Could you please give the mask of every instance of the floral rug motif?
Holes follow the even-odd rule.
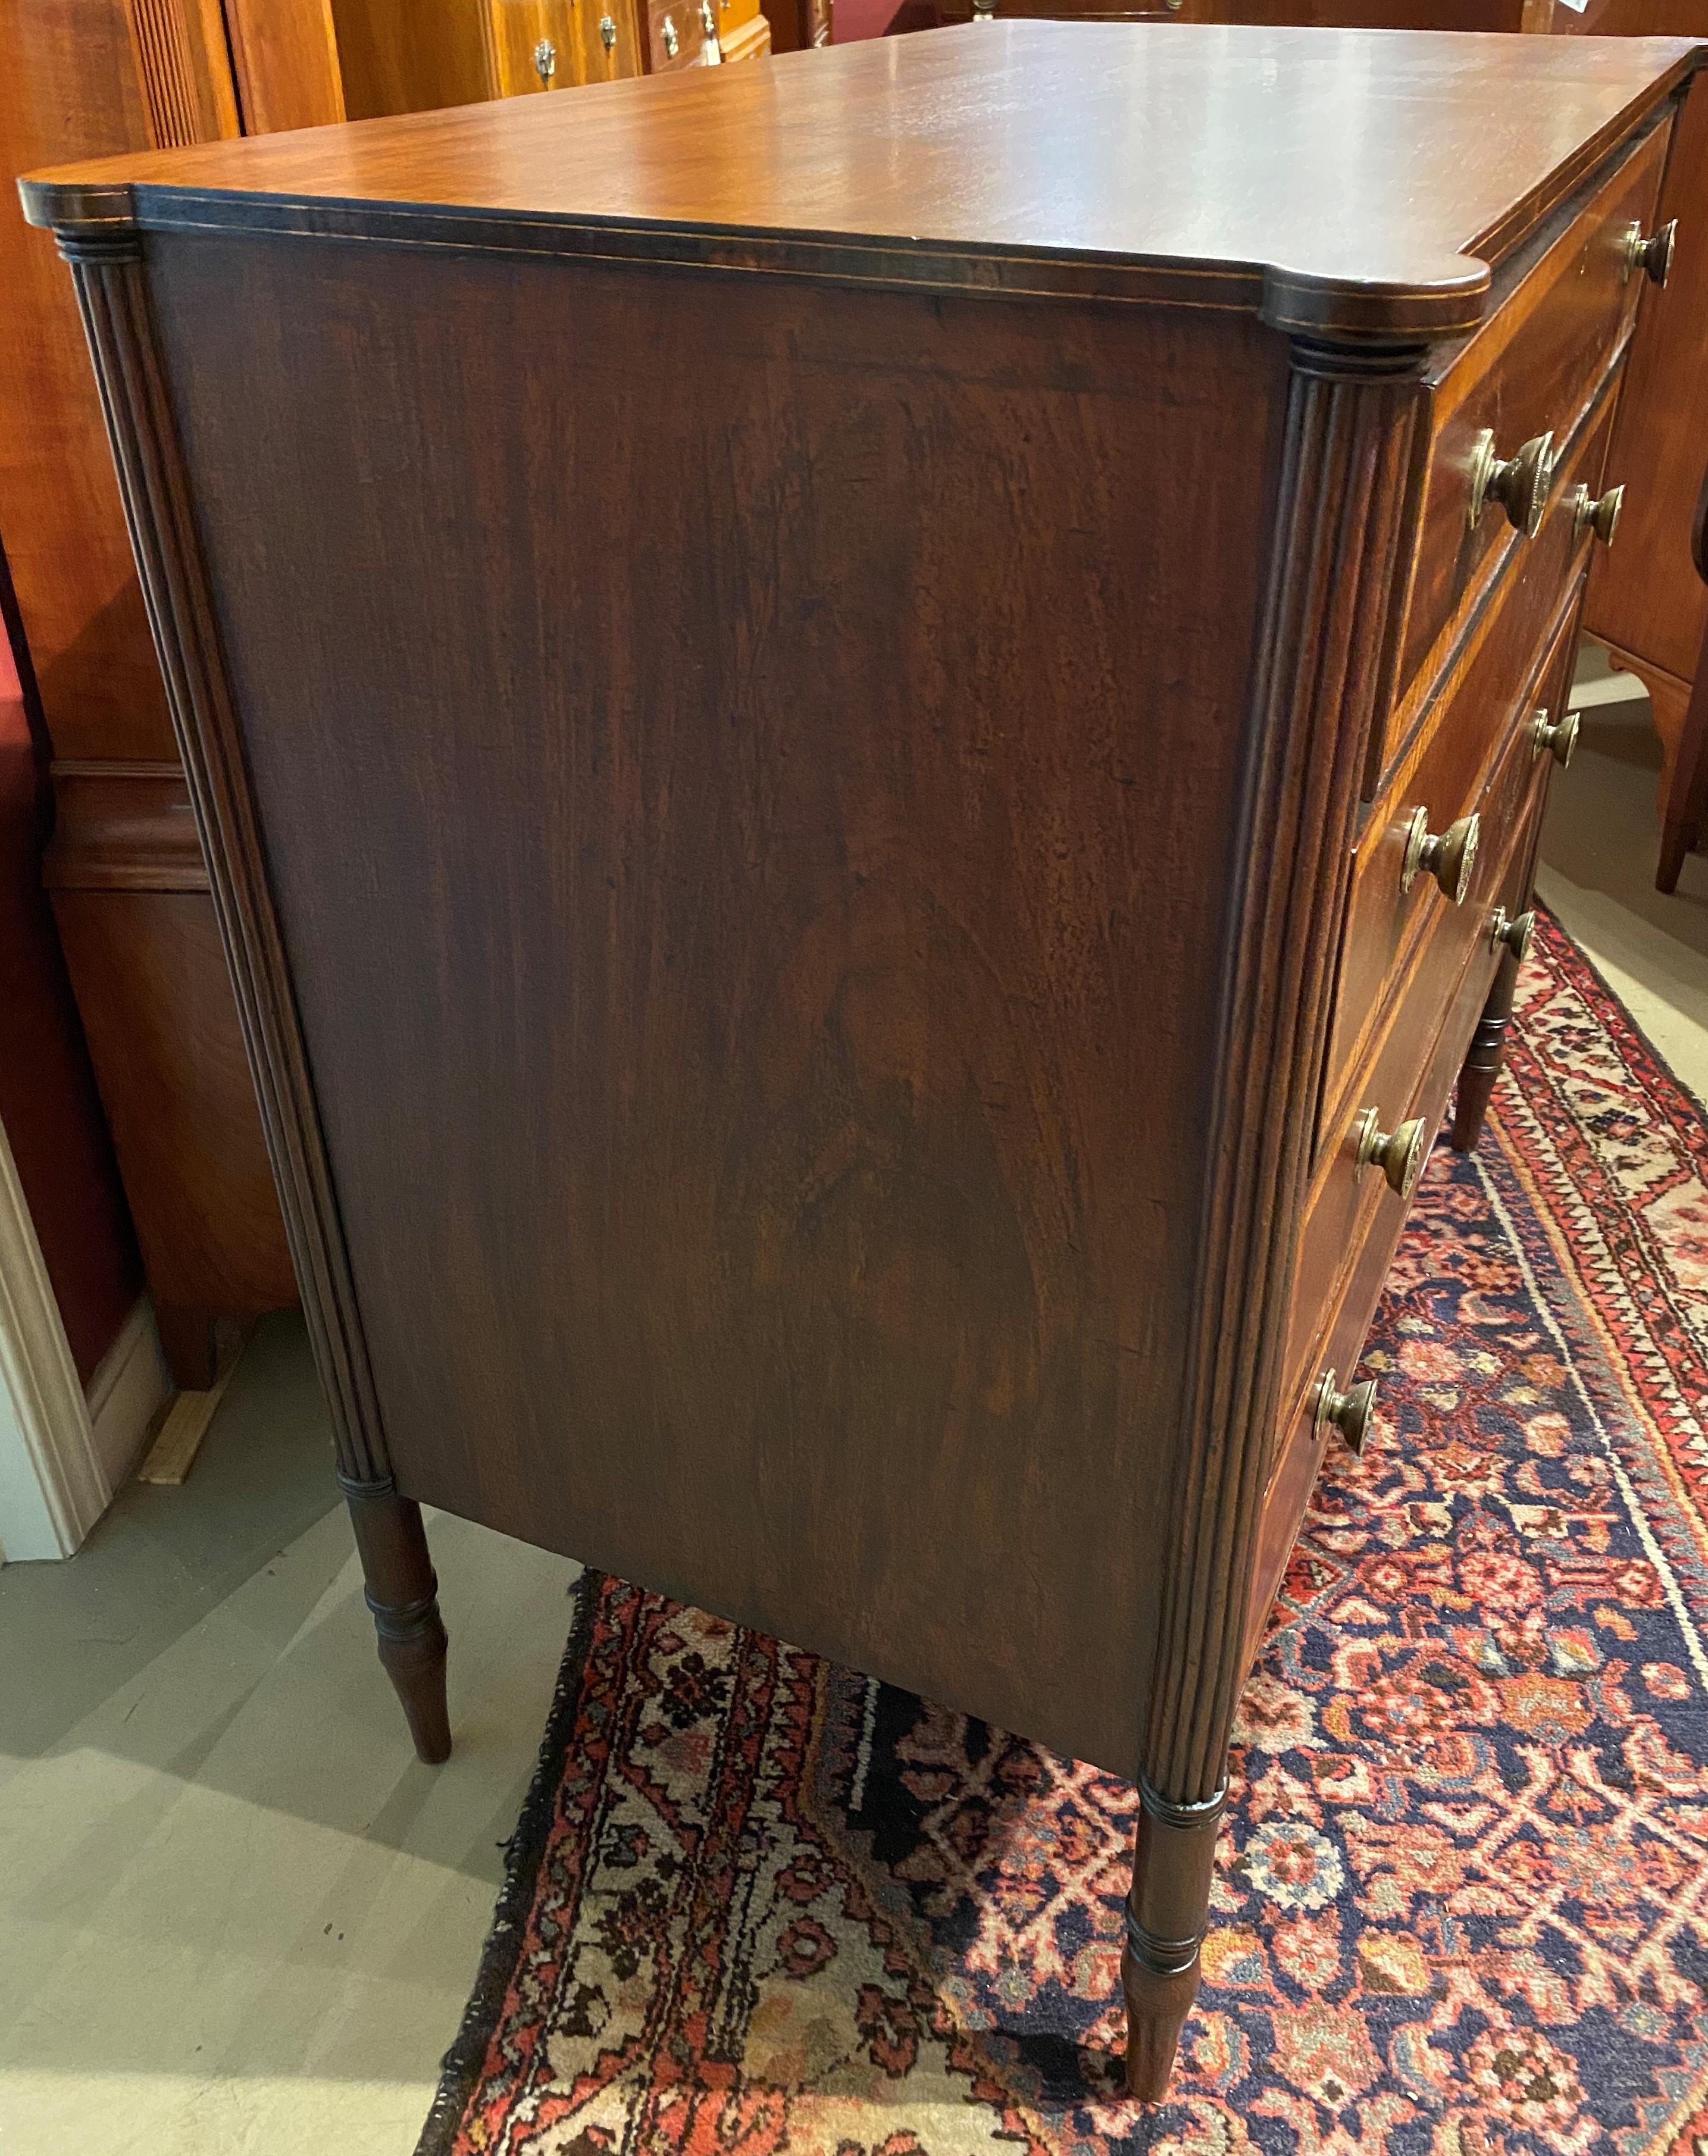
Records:
[[[705,1614],[591,1573],[485,1968],[418,2156],[962,2156],[962,2152],[1197,2156],[1708,2156],[1708,1125],[1566,938],[1546,922],[1521,980],[1516,1035],[1479,1154],[1433,1157],[1364,1363],[1383,1378],[1378,1428],[1362,1460],[1331,1455],[1242,1707],[1201,1989],[1167,2103],[1144,2110],[1121,2093],[1119,1951],[1136,1794],[1113,1777]]]

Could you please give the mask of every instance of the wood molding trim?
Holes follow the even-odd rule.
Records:
[[[126,9],[135,46],[151,137],[156,148],[182,147],[200,141],[234,138],[242,131],[231,80],[224,23],[218,0],[126,0]]]
[[[39,1491],[39,1511],[21,1491],[8,1508],[3,1558],[14,1560],[69,1556],[79,1548],[109,1502],[113,1491],[97,1450],[90,1416],[9,1146],[0,1129],[0,1381],[25,1457],[14,1480],[22,1480],[26,1464]]]
[[[390,1460],[276,915],[259,862],[264,859],[172,414],[156,354],[137,228],[105,216],[93,226],[60,230],[59,249],[70,265],[100,388],[108,429],[218,916],[319,1375],[328,1399],[340,1472],[362,1483],[390,1482]]]
[[[177,764],[138,762],[55,762],[52,773],[55,806],[54,832],[44,860],[44,883],[49,891],[92,890],[207,892],[210,885],[182,770]]]
[[[1223,982],[1221,1073],[1211,1091],[1219,1116],[1211,1156],[1225,1163],[1209,1196],[1203,1237],[1167,1579],[1146,1743],[1146,1774],[1160,1794],[1175,1804],[1207,1804],[1221,1786],[1228,1731],[1244,1673],[1243,1640],[1262,1491],[1265,1436],[1278,1414],[1292,1270],[1292,1230],[1308,1177],[1312,1101],[1321,1082],[1331,978],[1364,757],[1378,699],[1378,669],[1358,665],[1358,654],[1378,649],[1400,536],[1422,351],[1339,351],[1295,344],[1273,563],[1259,662],[1244,824],[1233,857],[1248,866]]]
[[[151,1301],[141,1296],[90,1379],[85,1396],[95,1453],[110,1492],[116,1492],[129,1478],[146,1445],[156,1414],[173,1391]]]

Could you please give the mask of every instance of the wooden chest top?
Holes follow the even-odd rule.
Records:
[[[1329,335],[1446,336],[1483,318],[1491,267],[1513,249],[1626,128],[1687,75],[1703,49],[1687,39],[1518,39],[1502,35],[1003,21],[782,58],[765,69],[710,70],[603,85],[562,101],[526,99],[115,159],[40,175],[24,192],[37,220],[138,219],[151,228],[217,225],[568,251],[926,285],[1189,301],[1257,310],[1278,326]]]

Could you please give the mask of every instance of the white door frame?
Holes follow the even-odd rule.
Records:
[[[158,1411],[172,1390],[148,1296],[135,1304],[85,1387],[80,1383],[6,1133],[0,1126],[0,1562],[69,1557],[78,1549],[129,1476],[147,1441]]]

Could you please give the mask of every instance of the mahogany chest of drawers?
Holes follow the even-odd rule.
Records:
[[[1325,1445],[1371,1427],[1357,1358],[1418,1167],[1459,1081],[1454,1137],[1475,1138],[1508,1006],[1586,564],[1619,506],[1603,458],[1638,290],[1668,259],[1653,216],[1670,131],[1699,55],[1689,44],[1019,23],[495,105],[71,168],[26,185],[29,214],[55,227],[83,302],[382,1643],[424,1757],[448,1751],[444,1641],[418,1505],[440,1504],[803,1644],[1132,1778],[1143,1795],[1124,1966],[1134,2092],[1159,2092],[1193,1991],[1234,1702]]]

